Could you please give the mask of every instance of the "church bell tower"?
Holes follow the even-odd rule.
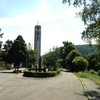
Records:
[[[36,25],[35,27],[34,34],[34,50],[36,50],[36,62],[38,65],[40,58],[41,60],[40,56],[41,58],[41,26],[40,25]]]

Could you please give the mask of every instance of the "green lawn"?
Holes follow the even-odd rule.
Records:
[[[93,74],[92,74],[88,71],[83,71],[85,72],[79,72],[74,74],[77,76],[83,78],[87,78],[91,80],[97,84],[98,85],[100,85],[100,76],[98,76],[96,72]]]

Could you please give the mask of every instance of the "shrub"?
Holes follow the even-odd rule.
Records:
[[[79,51],[75,49],[75,50],[70,51],[70,52],[66,58],[66,62],[68,67],[68,69],[72,71],[73,70],[73,66],[72,62],[75,57],[81,56],[80,52]]]
[[[88,65],[88,61],[82,57],[75,57],[72,62],[73,64],[73,71],[84,71]]]
[[[49,69],[48,67],[48,71],[53,71],[53,67],[50,67]]]
[[[95,74],[95,72],[92,68],[90,71],[91,74]]]
[[[34,72],[30,71],[32,72],[28,71],[25,71],[23,75],[23,76],[28,77],[35,77],[39,78],[48,77],[53,77],[60,73],[62,71],[60,70],[56,71],[52,71],[44,72]]]
[[[100,76],[100,70],[98,70],[97,74]]]
[[[47,69],[50,71],[56,71],[60,68],[58,67],[54,66]]]
[[[97,71],[100,70],[100,63],[97,63],[95,67],[96,72]]]
[[[100,63],[99,58],[100,58],[99,55],[100,54],[94,53],[90,54],[87,56],[87,59],[89,63],[88,70],[92,69],[97,70],[96,67],[97,65],[98,67],[97,63],[98,64],[99,61]]]

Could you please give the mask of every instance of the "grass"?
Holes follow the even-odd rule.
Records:
[[[100,76],[98,76],[96,72],[93,74],[92,74],[88,71],[83,71],[85,72],[79,72],[74,74],[77,76],[83,78],[87,78],[91,80],[98,85],[100,85]]]

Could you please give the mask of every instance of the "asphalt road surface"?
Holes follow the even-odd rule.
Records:
[[[22,74],[16,74],[18,75],[11,73],[4,73],[0,72],[0,100],[87,100],[87,97],[85,97],[83,92],[84,92],[83,88],[79,80],[74,74],[66,72],[62,72],[61,74],[56,77],[50,78],[30,78],[22,77]]]

